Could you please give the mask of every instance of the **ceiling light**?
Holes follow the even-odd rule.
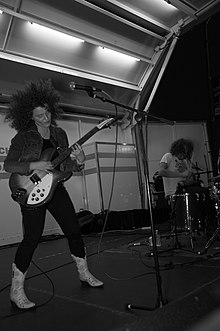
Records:
[[[69,34],[64,33],[57,30],[52,29],[48,27],[41,25],[40,24],[29,21],[28,22],[28,23],[40,32],[46,33],[49,35],[47,36],[58,38],[56,37],[64,38],[68,38],[70,42],[71,41],[75,42],[79,42],[83,43],[85,41],[82,39],[80,39]]]
[[[167,9],[169,7],[174,9],[178,9],[169,1],[171,0],[164,0],[166,4],[167,3],[168,4]]]
[[[100,49],[108,55],[112,56],[113,57],[124,59],[125,59],[133,61],[140,61],[140,59],[134,57],[117,51],[110,49],[107,48],[102,46],[99,46]]]

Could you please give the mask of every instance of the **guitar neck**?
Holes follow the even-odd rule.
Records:
[[[74,146],[75,142],[74,144],[70,146],[70,147],[57,157],[52,161],[54,168],[64,161],[70,154],[72,150],[72,146]],[[95,127],[87,133],[76,142],[76,143],[80,145],[80,146],[85,142],[98,131],[99,131],[99,128],[97,127]]]

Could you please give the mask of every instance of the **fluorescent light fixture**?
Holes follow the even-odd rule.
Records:
[[[82,39],[80,39],[71,35],[61,32],[57,30],[52,29],[48,27],[41,25],[40,24],[28,21],[28,23],[32,26],[37,30],[40,32],[44,33],[44,35],[46,34],[50,37],[58,38],[67,39],[67,41],[79,42],[83,43],[85,41]]]
[[[163,6],[163,9],[168,9],[169,11],[169,7],[172,11],[173,9],[177,10],[177,8],[172,4],[170,0],[162,0],[165,2],[161,3],[160,2],[160,6]]]
[[[115,58],[119,60],[119,59],[131,61],[140,61],[140,59],[134,57],[117,51],[110,49],[109,49],[105,47],[99,46],[99,50],[100,48],[105,54]]]

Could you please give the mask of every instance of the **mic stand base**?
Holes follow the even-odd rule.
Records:
[[[166,301],[163,299],[161,281],[160,271],[158,257],[156,241],[155,227],[154,224],[152,210],[152,200],[150,187],[149,174],[149,169],[148,165],[147,154],[145,151],[145,147],[142,124],[145,123],[146,128],[147,126],[146,116],[143,120],[138,122],[138,124],[140,135],[140,145],[142,150],[142,154],[144,167],[145,186],[148,199],[148,204],[150,216],[151,230],[152,234],[153,252],[154,262],[155,266],[155,270],[157,285],[157,300],[156,304],[154,308],[150,308],[129,304],[125,304],[126,310],[137,309],[152,311],[158,308],[160,308],[164,305]],[[147,147],[147,142],[146,145]]]
[[[125,306],[125,310],[130,311],[133,309],[140,310],[153,311],[159,308],[161,308],[166,304],[169,302],[164,300],[163,299],[162,297],[158,297],[157,300],[155,307],[153,308],[143,306],[139,306],[131,304],[126,304]]]

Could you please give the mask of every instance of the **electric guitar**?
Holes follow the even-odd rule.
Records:
[[[36,170],[28,176],[22,175],[16,173],[12,173],[9,180],[9,186],[12,194],[11,195],[13,199],[20,204],[26,206],[38,207],[49,201],[52,197],[55,189],[58,183],[65,181],[71,177],[72,172],[62,172],[55,169],[58,165],[64,161],[70,154],[75,143],[62,153],[53,160],[51,162],[54,168],[52,171],[47,172],[40,170]],[[100,123],[78,140],[77,142],[80,146],[96,133],[102,129],[110,127],[117,119],[113,117],[105,120]],[[56,150],[55,148],[47,148],[42,154],[40,160],[45,161],[50,161],[52,158]]]

